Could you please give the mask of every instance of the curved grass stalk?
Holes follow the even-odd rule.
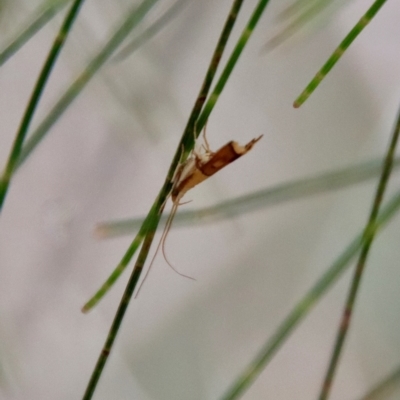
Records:
[[[346,270],[349,266],[350,261],[354,258],[360,249],[364,241],[368,239],[373,232],[375,233],[384,228],[400,208],[400,191],[398,191],[381,211],[373,227],[367,231],[359,234],[347,247],[323,275],[296,305],[279,326],[254,359],[235,382],[221,398],[221,400],[236,400],[246,391],[271,360],[275,354],[294,330],[322,297],[333,285]]]
[[[105,295],[110,289],[115,282],[124,271],[128,265],[130,261],[143,241],[149,228],[150,218],[150,213],[148,218],[144,220],[141,227],[139,231],[132,242],[124,256],[118,265],[114,270],[109,277],[105,282],[97,291],[85,304],[82,309],[84,313],[88,312],[97,305],[97,304]]]
[[[27,132],[45,87],[58,57],[82,5],[85,0],[75,0],[72,5],[54,41],[47,58],[43,66],[22,119],[20,126],[17,133],[4,171],[0,179],[0,213],[2,208],[8,189],[12,174],[13,174],[17,164]]]
[[[400,365],[394,371],[381,382],[377,384],[374,388],[365,395],[358,400],[382,400],[393,394],[395,390],[399,388],[400,376]]]
[[[91,400],[110,353],[131,298],[135,289],[147,258],[154,236],[168,196],[172,187],[172,181],[175,171],[178,166],[180,161],[184,160],[185,155],[190,153],[190,145],[194,147],[194,141],[193,134],[198,117],[203,106],[220,61],[224,49],[237,18],[237,15],[240,10],[243,0],[234,0],[213,55],[204,80],[179,144],[163,185],[158,196],[147,217],[148,225],[140,252],[111,326],[105,342],[94,369],[82,400]],[[131,259],[132,255],[126,259]]]
[[[0,67],[21,48],[28,41],[62,9],[70,0],[46,0],[39,8],[31,20],[10,42],[4,49],[0,51]]]
[[[268,207],[314,195],[325,193],[330,191],[342,189],[377,177],[381,171],[382,160],[373,160],[361,164],[331,172],[282,184],[225,201],[212,206],[190,211],[178,211],[174,221],[174,227],[216,222],[225,219],[262,209]],[[140,218],[120,220],[101,223],[96,226],[96,236],[100,238],[108,238],[131,234],[138,230],[143,222],[144,218]],[[400,166],[400,157],[394,160],[393,168],[397,170]],[[166,218],[162,217],[160,221],[165,222]]]
[[[293,105],[296,108],[300,107],[308,98],[319,85],[324,78],[338,61],[346,50],[374,17],[386,1],[387,0],[376,0],[373,4],[353,28],[323,66],[304,90],[296,100]]]
[[[392,169],[393,162],[400,131],[400,110],[395,129],[394,129],[385,160],[368,221],[365,227],[363,243],[362,247],[346,302],[343,312],[334,347],[327,372],[320,393],[319,400],[327,400],[329,396],[340,357],[349,328],[351,321],[355,303],[368,256],[376,233],[375,225],[387,186]]]
[[[20,155],[18,159],[17,168],[21,165],[36,147],[64,112],[98,71],[112,55],[131,31],[134,28],[140,23],[147,13],[159,0],[144,0],[140,5],[133,8],[120,26],[103,48],[92,60],[74,82],[70,86],[57,102],[35,130],[30,136],[23,147]]]
[[[123,258],[118,265],[114,270],[109,277],[104,283],[97,291],[85,304],[82,308],[82,312],[86,313],[96,306],[98,302],[102,299],[125,270],[133,256],[143,241],[146,235],[146,229],[145,225],[140,229],[138,233],[129,247]]]

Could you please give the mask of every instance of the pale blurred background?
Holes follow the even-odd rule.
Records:
[[[81,399],[130,273],[126,274],[94,311],[84,316],[79,310],[120,260],[134,235],[112,240],[96,240],[92,231],[99,221],[145,215],[161,187],[232,1],[190,1],[162,32],[122,62],[109,62],[54,126],[13,180],[0,220],[0,399]],[[352,188],[286,203],[213,224],[172,229],[165,247],[172,264],[182,272],[198,279],[194,282],[173,274],[160,253],[138,299],[133,301],[93,399],[202,400],[218,399],[248,364],[292,307],[362,228],[367,219],[376,185],[376,180]],[[325,60],[373,1],[338,1],[286,43],[270,52],[264,52],[265,44],[286,25],[276,18],[291,2],[272,0],[234,71],[207,125],[207,136],[213,150],[234,139],[243,144],[260,135],[265,135],[250,153],[186,195],[184,209],[194,209],[294,179],[384,156],[400,101],[400,3],[390,0],[302,109],[294,110],[291,104]],[[398,233],[400,226],[397,218],[376,240],[368,263],[352,327],[333,390],[331,400],[355,400],[398,365],[400,358],[400,279]],[[347,273],[285,344],[242,399],[315,399],[320,389],[351,275]],[[62,93],[103,44],[134,1],[86,1],[47,88],[32,126],[36,127]],[[65,9],[0,69],[0,161],[3,166],[31,91],[64,14]],[[0,21],[1,43],[6,44],[41,2],[2,0]],[[257,2],[245,2],[228,47],[229,52]],[[152,15],[159,13],[172,2],[161,1]],[[400,182],[394,173],[390,193]]]

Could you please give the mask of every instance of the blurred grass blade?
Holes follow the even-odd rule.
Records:
[[[29,22],[10,42],[3,50],[0,50],[0,67],[27,42],[63,8],[70,0],[46,0],[39,8]]]
[[[178,15],[188,3],[188,0],[177,0],[164,14],[155,21],[145,30],[124,47],[114,56],[112,61],[119,62],[124,60],[132,54],[136,50],[146,41],[153,37],[169,23],[178,16]]]
[[[144,0],[140,5],[133,8],[120,26],[103,48],[92,60],[86,68],[70,86],[57,102],[28,139],[22,150],[21,154],[18,160],[18,167],[23,163],[44,137],[47,133],[82,90],[98,71],[112,55],[131,31],[134,28],[140,23],[147,13],[159,0]]]
[[[387,0],[376,0],[373,4],[354,27],[340,44],[320,70],[296,100],[293,105],[296,108],[300,107],[308,98],[318,86],[325,77],[341,57],[350,45],[369,23],[381,8],[386,1]]]
[[[309,22],[322,13],[322,11],[331,5],[333,1],[321,0],[311,1],[307,0],[305,1],[297,2],[287,8],[280,14],[279,19],[283,20],[290,19],[292,20],[277,34],[270,39],[263,47],[263,51],[271,51],[280,45],[294,35],[300,30]],[[294,15],[298,13],[300,15]]]
[[[400,389],[400,364],[392,373],[381,382],[377,385],[367,394],[358,400],[386,400],[392,395]],[[394,398],[393,396],[389,398]]]
[[[239,398],[250,386],[271,360],[275,354],[294,330],[312,309],[321,298],[327,292],[350,265],[350,261],[354,258],[360,249],[363,241],[369,237],[362,232],[356,237],[316,283],[296,305],[294,308],[283,321],[275,332],[266,343],[258,354],[250,364],[221,399],[222,400],[234,400]],[[375,225],[375,231],[381,230],[393,217],[400,207],[400,191],[398,191],[381,211]]]
[[[148,225],[140,252],[132,273],[125,290],[105,342],[99,356],[83,397],[83,400],[88,400],[92,399],[93,395],[110,354],[116,337],[137,284],[154,238],[155,233],[167,199],[172,187],[172,180],[179,163],[183,160],[182,156],[189,154],[190,144],[193,148],[194,143],[195,123],[204,104],[227,42],[237,18],[237,15],[244,0],[234,0],[216,47],[198,95],[179,143],[169,169],[164,183],[146,219]],[[126,261],[129,262],[129,256]]]
[[[344,309],[342,315],[337,334],[334,347],[321,390],[319,400],[328,400],[338,365],[339,361],[352,319],[353,312],[355,303],[368,256],[374,240],[376,231],[375,226],[378,215],[389,180],[392,170],[392,166],[400,132],[400,109],[399,111],[395,127],[390,141],[379,181],[374,198],[370,214],[364,230],[364,239],[360,255],[356,266]]]
[[[222,202],[215,205],[196,210],[186,211],[178,211],[174,221],[174,227],[205,223],[212,223],[239,215],[254,211],[285,202],[304,198],[310,196],[344,188],[372,179],[379,175],[382,165],[382,160],[373,160],[361,164],[331,172],[282,184],[269,188]],[[130,234],[138,230],[143,221],[143,217],[140,218],[106,222],[98,224],[96,228],[96,235],[100,238],[108,238]],[[397,169],[400,167],[400,158],[396,158],[393,167]],[[165,222],[165,216],[160,221]]]
[[[294,2],[289,5],[285,7],[283,11],[278,14],[277,18],[281,20],[285,20],[290,18],[294,16],[296,14],[300,14],[304,12],[306,10],[313,8],[318,4],[328,4],[333,2],[333,0],[295,0]]]
[[[264,11],[270,0],[260,0],[253,12],[250,19],[238,40],[222,72],[220,77],[205,106],[197,122],[196,127],[197,132],[201,132],[205,125],[216,103],[240,56]]]
[[[4,172],[0,179],[0,213],[8,190],[10,181],[15,169],[22,150],[22,146],[24,141],[34,114],[38,105],[43,92],[57,59],[65,42],[82,5],[85,0],[75,0],[65,18],[49,52],[38,78],[25,111],[19,128],[15,138]]]

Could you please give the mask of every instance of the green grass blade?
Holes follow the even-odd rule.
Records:
[[[18,162],[19,167],[37,146],[51,128],[88,83],[111,56],[131,31],[134,28],[139,24],[147,13],[159,0],[144,0],[140,5],[133,8],[120,26],[103,48],[92,60],[85,69],[71,85],[57,102],[47,115],[28,139],[26,143],[23,147]]]
[[[356,237],[316,283],[297,304],[294,308],[283,321],[255,358],[220,400],[234,400],[239,398],[250,386],[271,360],[275,354],[294,330],[312,309],[320,299],[333,285],[349,266],[350,261],[354,258],[360,249],[363,242],[366,238],[364,232]],[[375,227],[376,232],[382,229],[393,217],[400,208],[400,191],[390,199],[388,203],[381,211],[376,222]]]
[[[395,390],[399,388],[400,376],[400,365],[394,371],[381,382],[365,395],[358,400],[382,400],[387,398],[394,393]]]
[[[240,56],[264,11],[270,0],[260,0],[251,16],[249,21],[242,33],[230,57],[229,58],[223,71],[200,116],[195,127],[199,133],[204,127],[216,103]]]
[[[44,2],[29,23],[10,42],[3,50],[0,50],[0,67],[9,59],[45,25],[71,0],[48,0]]]
[[[82,309],[84,313],[88,312],[97,305],[100,300],[104,297],[111,288],[116,281],[122,274],[126,268],[139,247],[143,241],[149,228],[150,220],[151,216],[153,215],[154,210],[149,214],[148,218],[144,220],[136,236],[129,247],[124,256],[118,265],[114,270],[109,277],[105,282],[92,297],[85,304]]]
[[[300,7],[299,14],[295,17],[283,29],[269,40],[262,48],[266,51],[271,51],[280,45],[294,35],[301,29],[311,20],[312,20],[325,9],[331,5],[332,1],[321,0],[311,2],[301,5],[297,3],[297,6]],[[293,7],[293,8],[289,6],[281,15],[281,19],[285,18],[292,18],[292,12],[296,10],[297,7]]]
[[[15,169],[22,150],[22,146],[24,141],[34,114],[52,70],[77,16],[84,0],[75,0],[66,16],[58,34],[55,39],[45,62],[40,73],[29,101],[13,144],[4,172],[0,179],[0,213],[8,190],[11,177]]]
[[[145,237],[146,230],[143,226],[143,230],[141,228],[131,244],[126,253],[121,261],[108,278],[105,282],[97,291],[85,304],[82,309],[83,314],[88,312],[97,305],[100,300],[104,297],[111,288],[116,281],[122,274],[128,265],[130,261],[140,246]]]
[[[283,20],[287,19],[291,17],[296,14],[301,13],[306,9],[308,8],[312,8],[318,4],[322,4],[320,3],[327,4],[332,3],[332,0],[295,0],[294,2],[286,6],[283,11],[281,11],[278,15],[278,19]]]
[[[353,28],[341,43],[309,84],[295,101],[293,105],[296,109],[299,107],[305,102],[341,57],[346,50],[374,17],[386,1],[387,0],[376,0],[373,4]]]
[[[122,298],[115,317],[93,372],[90,379],[84,395],[83,400],[91,400],[96,387],[109,356],[113,345],[131,298],[135,289],[147,258],[168,194],[169,195],[172,185],[172,179],[175,171],[183,155],[187,154],[190,145],[194,145],[193,135],[195,124],[206,98],[220,61],[224,49],[237,18],[237,15],[241,7],[243,0],[234,0],[210,63],[209,67],[185,129],[168,172],[164,183],[156,200],[149,213],[147,220],[149,227],[146,231],[142,247],[130,278]],[[129,263],[129,256],[127,260]]]
[[[333,382],[344,343],[346,339],[352,318],[355,303],[368,256],[374,239],[376,230],[375,228],[378,215],[387,186],[392,169],[393,162],[400,131],[400,110],[385,159],[381,175],[373,202],[371,212],[364,230],[364,238],[361,253],[359,257],[343,312],[336,339],[326,375],[320,393],[319,400],[327,400],[330,394]]]
[[[174,227],[216,222],[222,220],[286,202],[345,188],[374,178],[380,175],[383,160],[373,160],[361,164],[318,175],[313,177],[305,178],[282,184],[225,201],[212,206],[190,211],[178,211],[174,220]],[[96,228],[96,235],[100,238],[107,238],[131,234],[137,231],[143,222],[144,217],[139,218],[113,221],[98,224]],[[393,168],[397,170],[400,166],[400,157],[394,160]],[[165,222],[166,217],[162,217],[160,222]]]

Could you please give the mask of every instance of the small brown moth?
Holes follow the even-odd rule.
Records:
[[[243,146],[234,141],[230,141],[215,152],[211,151],[206,138],[204,134],[205,146],[201,146],[206,150],[203,153],[193,150],[185,162],[179,165],[173,178],[173,183],[170,195],[173,203],[172,209],[167,221],[155,254],[135,297],[137,296],[150,270],[160,246],[162,244],[162,251],[165,259],[168,264],[175,272],[184,277],[194,280],[194,278],[183,274],[176,270],[168,260],[165,253],[165,240],[171,226],[178,207],[183,196],[191,189],[199,184],[251,150],[254,145],[261,139],[263,135],[252,140]]]
[[[239,145],[236,141],[231,141],[226,144],[216,152],[212,152],[209,148],[207,141],[206,142],[205,154],[200,154],[195,151],[189,157],[178,169],[173,182],[173,187],[171,193],[171,197],[174,205],[178,205],[181,198],[191,189],[248,152],[262,137],[262,136],[252,140],[244,146]]]

